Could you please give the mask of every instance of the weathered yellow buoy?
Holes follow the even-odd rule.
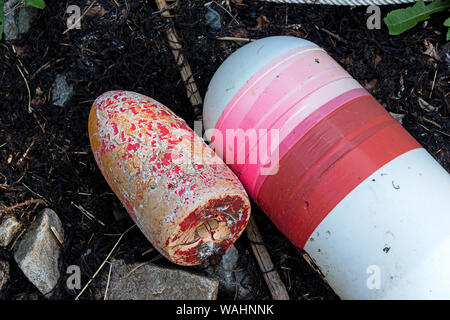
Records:
[[[235,175],[203,140],[190,129],[185,122],[166,107],[153,99],[137,93],[125,91],[111,91],[103,94],[95,100],[89,116],[89,133],[92,150],[97,163],[106,180],[140,229],[159,252],[170,260],[181,265],[196,265],[202,263],[210,256],[223,253],[242,233],[247,223],[250,213],[250,204],[247,194]]]

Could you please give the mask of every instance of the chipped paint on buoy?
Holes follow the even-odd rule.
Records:
[[[158,251],[173,262],[183,265],[198,265],[214,254],[222,254],[240,235],[246,226],[250,213],[250,205],[246,192],[235,175],[211,149],[188,127],[186,123],[169,109],[155,100],[137,93],[126,91],[111,91],[103,94],[95,100],[89,116],[89,133],[92,150],[99,168],[112,189],[141,230]]]

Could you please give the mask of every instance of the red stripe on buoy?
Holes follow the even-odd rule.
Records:
[[[419,143],[395,120],[384,109],[372,96],[363,96],[348,102],[322,120],[297,142],[281,160],[278,173],[266,178],[257,197],[258,204],[280,230],[298,247],[303,247],[314,230],[335,206],[358,185],[382,166],[405,152],[421,147]]]
[[[329,101],[312,113],[291,130],[287,136],[283,138],[279,145],[278,155],[278,159],[282,159],[287,152],[312,128],[324,118],[335,110],[341,107],[346,103],[349,102],[358,97],[371,95],[364,88],[357,88],[346,92]],[[243,171],[240,177],[241,182],[246,186],[247,192],[252,196],[257,195],[264,181],[268,175],[259,174],[262,166],[258,164],[258,168],[256,178],[254,173],[253,175],[248,174],[249,170],[247,169],[250,165],[239,171]],[[251,187],[247,187],[247,179],[252,181]],[[267,149],[271,146],[271,142],[268,138]],[[284,136],[280,133],[282,137]]]

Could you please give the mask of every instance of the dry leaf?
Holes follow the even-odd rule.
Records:
[[[261,15],[256,19],[257,23],[257,24],[255,28],[248,28],[251,30],[259,30],[266,26],[270,24],[270,20],[265,16],[263,15]]]
[[[437,47],[437,43],[434,47],[432,43],[426,40],[424,40],[424,44],[426,48],[426,49],[423,53],[435,59],[435,60],[439,60],[439,57]]]
[[[248,30],[244,28],[239,28],[237,31],[231,32],[234,37],[241,38],[247,38],[248,36]]]
[[[105,14],[105,9],[101,6],[98,5],[93,7],[88,11],[86,12],[86,16],[94,17],[95,16],[103,17]]]
[[[34,97],[31,101],[31,105],[33,106],[45,104],[47,100],[47,97],[45,95],[43,96],[38,95]]]
[[[373,79],[369,82],[365,81],[365,85],[364,86],[366,90],[370,90],[374,89],[377,83],[377,79],[375,79],[377,78]]]

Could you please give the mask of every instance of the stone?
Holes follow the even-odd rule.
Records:
[[[219,281],[185,271],[160,267],[150,263],[128,265],[122,260],[115,260],[111,260],[112,266],[110,283],[107,295],[107,300],[215,300],[218,293]]]
[[[24,274],[39,290],[44,295],[51,296],[51,292],[56,286],[60,278],[59,261],[61,250],[61,246],[50,227],[54,227],[61,237],[64,238],[64,231],[60,219],[53,210],[46,208],[40,212],[35,220],[19,242],[13,257]]]
[[[67,77],[66,75],[58,74],[52,86],[52,103],[57,106],[61,107],[65,107],[72,97],[74,93],[74,86],[68,83],[67,81]]]
[[[220,30],[222,26],[221,25],[221,18],[219,13],[213,9],[209,7],[208,7],[207,11],[205,14],[205,20],[207,25],[212,28],[216,30]]]
[[[38,15],[38,9],[33,7],[26,6],[15,9],[13,9],[23,1],[21,0],[10,0],[5,2],[4,7],[4,12],[11,12],[5,16],[5,24],[4,28],[5,40],[10,41],[20,40],[22,36],[30,30],[32,25],[34,21]]]
[[[4,218],[0,225],[0,246],[8,246],[21,227],[21,225],[17,220],[15,216],[9,216],[5,218]]]
[[[0,260],[0,292],[4,289],[9,279],[10,268],[8,262]]]
[[[218,280],[220,284],[220,288],[226,291],[229,295],[234,296],[238,299],[251,299],[251,293],[244,285],[248,283],[250,279],[238,264],[239,256],[238,251],[233,244],[225,253],[222,257],[220,264],[214,268],[210,266],[205,270],[207,275]]]

